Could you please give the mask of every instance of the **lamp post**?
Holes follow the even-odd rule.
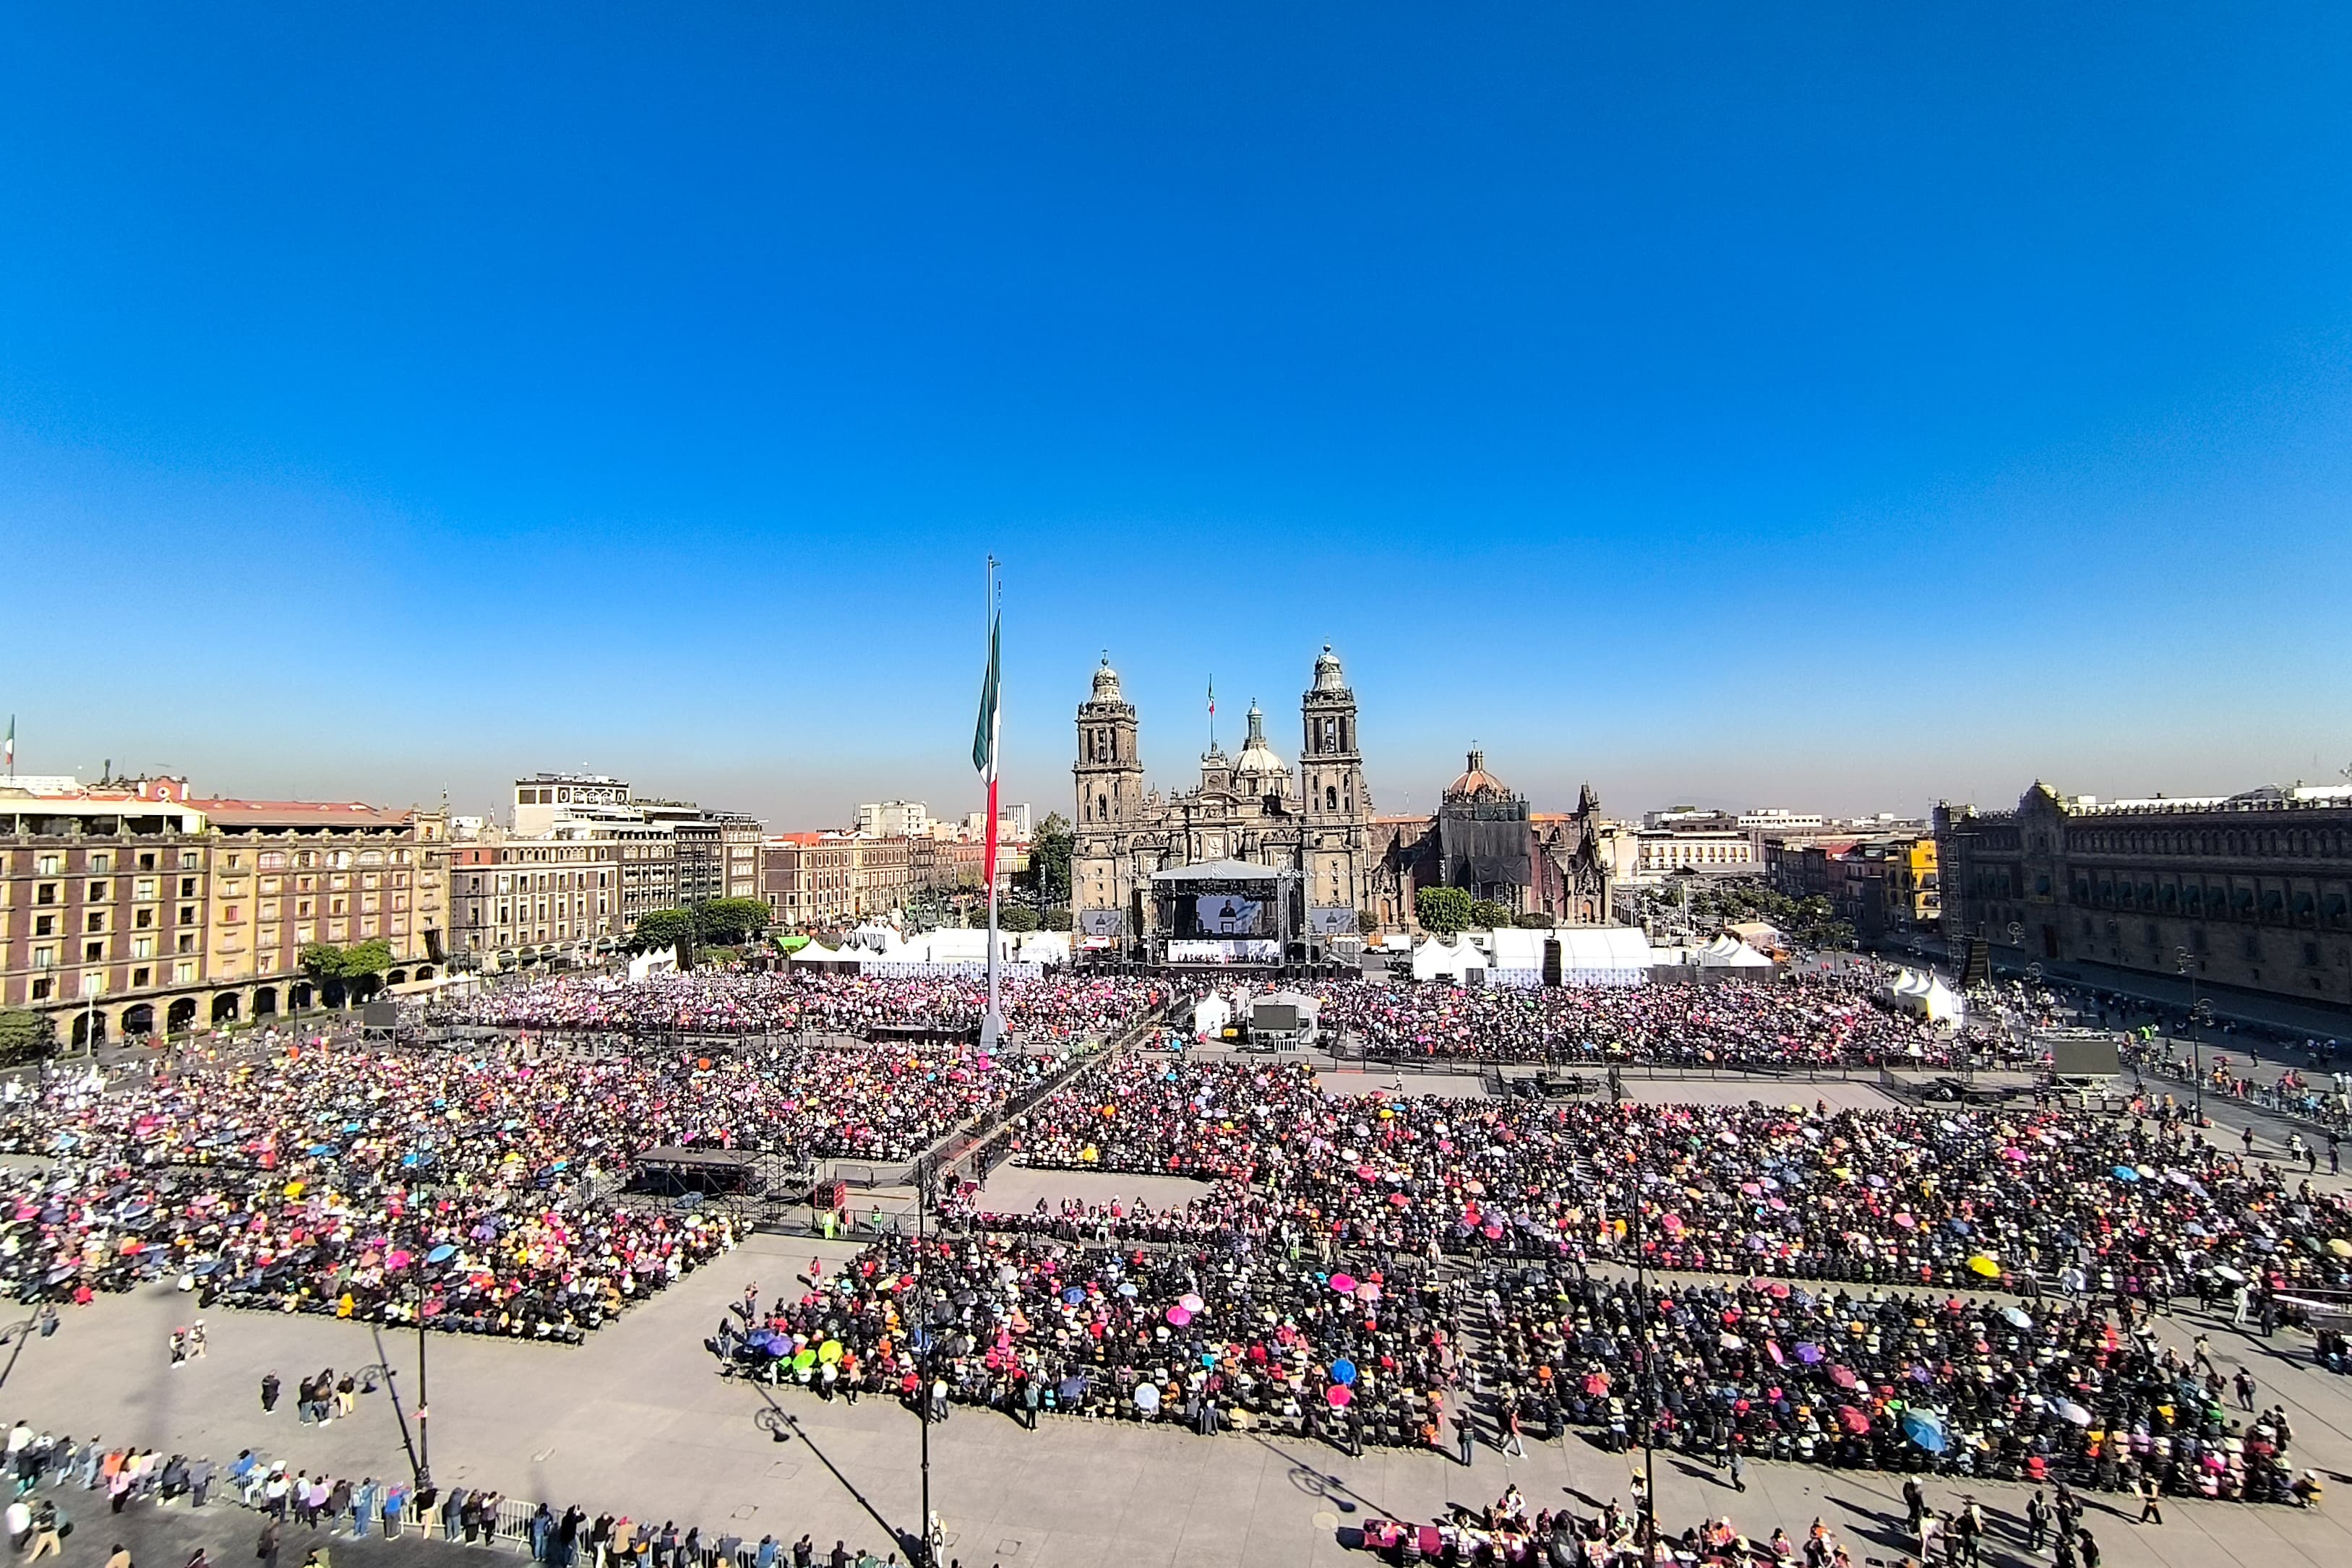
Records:
[[[1654,1560],[1656,1543],[1654,1455],[1654,1451],[1655,1385],[1651,1335],[1652,1301],[1646,1285],[1646,1262],[1644,1202],[1640,1167],[1636,1162],[1632,1204],[1632,1233],[1634,1240],[1637,1289],[1638,1374],[1641,1380],[1640,1416],[1643,1453],[1643,1550],[1645,1561]]]
[[[2192,1049],[2192,1074],[2196,1116],[2200,1128],[2203,1126],[2201,1055],[2200,1026],[2203,1004],[2197,996],[2197,977],[2194,957],[2190,948],[2184,945],[2176,949],[2179,972],[2187,978],[2189,988],[2189,1018]]]

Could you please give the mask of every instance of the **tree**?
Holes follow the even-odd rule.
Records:
[[[1068,906],[1054,906],[1043,910],[1040,918],[1041,928],[1047,931],[1068,932],[1073,928],[1073,913]]]
[[[692,906],[695,937],[701,943],[727,946],[739,946],[756,942],[771,922],[771,911],[763,900],[745,898],[727,898],[706,901]]]
[[[650,911],[640,917],[631,935],[631,945],[641,951],[666,946],[690,948],[697,936],[694,914],[684,907]],[[687,956],[681,951],[682,961]]]
[[[1071,823],[1057,811],[1048,814],[1031,839],[1025,883],[1034,894],[1040,905],[1048,908],[1072,903],[1072,860],[1074,835]]]
[[[1526,911],[1518,914],[1514,922],[1517,927],[1527,929],[1549,929],[1557,924],[1557,916],[1538,911]]]
[[[1357,918],[1357,926],[1360,936],[1368,937],[1376,934],[1381,930],[1381,923],[1379,918],[1370,911],[1359,911]]]
[[[1419,888],[1415,894],[1415,914],[1424,929],[1440,937],[1451,937],[1467,927],[1471,924],[1473,904],[1468,894],[1462,889],[1438,886]]]
[[[50,1019],[39,1013],[26,1009],[0,1009],[0,1065],[16,1065],[45,1058],[53,1052],[57,1043],[56,1030]]]
[[[1513,922],[1513,912],[1506,905],[1492,900],[1480,899],[1472,903],[1467,922],[1472,928],[1488,930],[1509,927]]]
[[[298,964],[313,980],[321,984],[341,977],[341,950],[332,943],[314,942],[301,946],[298,954]]]
[[[348,996],[354,998],[373,993],[382,984],[382,977],[392,966],[394,955],[388,941],[377,937],[343,949],[340,956],[339,972]]]
[[[1001,930],[1013,933],[1029,933],[1040,928],[1040,917],[1036,910],[1022,905],[1006,905],[1000,909],[999,923]]]

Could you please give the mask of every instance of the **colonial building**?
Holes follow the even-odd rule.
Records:
[[[2352,1003],[2352,789],[2267,787],[2228,797],[2111,800],[2063,796],[2037,782],[2011,811],[1939,804],[1935,818],[1945,934],[1952,940],[1983,939],[1998,962],[2175,976],[2186,968],[2201,981],[2308,1002]]]
[[[1384,821],[1373,913],[1383,926],[1409,927],[1415,923],[1415,894],[1422,886],[1454,887],[1522,915],[1542,915],[1553,925],[1588,926],[1610,923],[1612,867],[1601,844],[1605,825],[1595,792],[1587,784],[1571,813],[1533,813],[1527,800],[1486,769],[1484,752],[1473,749],[1464,772],[1444,789],[1434,818]]]
[[[312,1007],[317,986],[299,966],[300,949],[317,942],[345,947],[381,939],[391,949],[386,984],[435,978],[446,958],[443,814],[344,802],[274,802],[193,798],[183,779],[107,779],[87,788],[69,779],[0,784],[0,1005],[33,1009],[64,1023],[70,1040],[192,1030]]]
[[[1151,929],[1151,878],[1160,872],[1206,862],[1242,862],[1296,873],[1303,898],[1303,929],[1317,939],[1354,933],[1372,897],[1372,811],[1359,746],[1357,705],[1335,653],[1326,644],[1301,700],[1302,749],[1297,774],[1273,749],[1264,731],[1264,715],[1252,704],[1242,749],[1230,758],[1213,742],[1201,758],[1198,787],[1163,795],[1145,785],[1137,709],[1123,697],[1118,674],[1106,660],[1095,674],[1091,695],[1077,710],[1072,875],[1075,926],[1083,939],[1117,946],[1133,942]]]

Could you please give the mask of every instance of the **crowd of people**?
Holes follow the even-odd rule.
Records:
[[[183,1280],[207,1302],[306,1310],[536,1338],[572,1338],[734,1245],[736,1219],[722,1208],[686,1215],[633,1198],[626,1187],[651,1148],[769,1151],[797,1163],[829,1157],[906,1161],[970,1118],[995,1114],[1053,1067],[1048,1058],[986,1055],[969,1046],[929,1043],[838,1048],[776,1040],[716,1053],[551,1050],[526,1040],[489,1038],[450,1051],[305,1043],[279,1057],[197,1056],[170,1070],[110,1078],[95,1067],[51,1073],[37,1094],[0,1111],[0,1150],[48,1158],[0,1175],[0,1276],[21,1299],[79,1300],[159,1277]]]
[[[2239,1301],[2352,1287],[2352,1208],[2161,1117],[2102,1117],[2046,1106],[1832,1112],[1827,1106],[1569,1104],[1406,1095],[1328,1096],[1305,1063],[1124,1055],[1100,1060],[1013,1124],[1013,1159],[1032,1166],[1194,1177],[1205,1186],[1184,1200],[1046,1203],[1003,1213],[969,1190],[945,1201],[945,1235],[877,1239],[853,1265],[713,1344],[731,1364],[818,1391],[1124,1420],[1180,1421],[1202,1430],[1265,1423],[1340,1442],[1433,1447],[1581,1427],[1622,1444],[1653,1412],[1656,1440],[1696,1451],[2115,1487],[2143,1479],[2166,1492],[2294,1501],[2295,1482],[2284,1410],[2227,1409],[2219,1375],[2160,1346],[2147,1324],[2180,1294]],[[1646,1397],[1630,1381],[1640,1345],[1650,1359]],[[1663,1277],[1644,1290],[1622,1276],[1636,1261]]]
[[[976,1031],[987,1003],[985,980],[963,975],[880,977],[801,967],[777,971],[719,969],[626,977],[574,973],[500,986],[469,995],[436,999],[424,1013],[428,1022],[581,1033],[790,1034],[805,1032],[866,1035],[877,1030],[920,1030],[947,1035]],[[1025,1044],[1065,1045],[1115,1034],[1171,998],[1169,981],[1150,977],[1061,974],[1002,979],[1000,1003],[1010,1037]]]
[[[1707,984],[1525,988],[1386,984],[1353,978],[1309,987],[1321,1005],[1319,1022],[1328,1038],[1346,1033],[1371,1057],[1402,1061],[1643,1062],[1718,1068],[1949,1063],[1972,1040],[1878,1000],[1876,976],[1787,973],[1761,979]]]
[[[101,1505],[110,1517],[137,1503],[194,1510],[241,1505],[262,1517],[253,1558],[266,1568],[277,1568],[298,1537],[306,1545],[305,1568],[324,1568],[333,1539],[420,1537],[453,1542],[520,1545],[538,1563],[560,1568],[884,1568],[886,1558],[837,1540],[828,1551],[806,1534],[789,1543],[769,1534],[751,1542],[731,1528],[710,1531],[605,1511],[593,1517],[576,1505],[559,1512],[547,1503],[518,1503],[495,1490],[480,1487],[418,1485],[397,1476],[338,1477],[244,1448],[230,1460],[74,1438],[19,1423],[5,1429],[6,1526],[11,1546],[29,1562],[63,1553],[63,1539],[83,1526],[97,1533]],[[200,1568],[206,1555],[200,1550],[190,1562]]]
[[[1034,1166],[1199,1176],[1284,1207],[1345,1245],[1419,1253],[1437,1249],[1596,1263],[1643,1260],[1668,1270],[1904,1285],[2057,1284],[2079,1271],[2086,1287],[2146,1299],[2258,1280],[2278,1291],[2352,1289],[2352,1210],[2335,1197],[2155,1116],[2111,1118],[2032,1105],[1844,1111],[1795,1106],[1526,1101],[1394,1094],[1328,1098],[1305,1063],[1126,1056],[1097,1062],[1015,1122],[1013,1158]],[[1221,1189],[1202,1201],[1222,1212],[1233,1199]],[[1636,1190],[1648,1223],[1634,1236]]]

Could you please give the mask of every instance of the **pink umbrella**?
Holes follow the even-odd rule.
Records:
[[[1341,1294],[1352,1293],[1358,1282],[1352,1275],[1343,1272],[1333,1274],[1329,1279],[1328,1283],[1331,1289]]]
[[[1180,1304],[1168,1309],[1166,1315],[1167,1321],[1171,1325],[1180,1327],[1186,1326],[1192,1320],[1192,1313]]]
[[[1370,1303],[1376,1302],[1382,1298],[1382,1288],[1375,1283],[1365,1281],[1358,1285],[1354,1292],[1355,1298],[1361,1302]]]
[[[1187,1312],[1197,1313],[1203,1310],[1204,1302],[1196,1293],[1187,1293],[1180,1298],[1179,1305]]]
[[[1347,1406],[1351,1401],[1353,1396],[1350,1389],[1342,1385],[1332,1385],[1327,1388],[1325,1396],[1328,1403],[1335,1408]]]

